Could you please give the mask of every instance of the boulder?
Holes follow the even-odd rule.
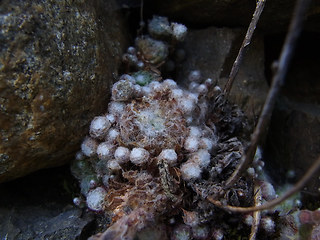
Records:
[[[17,178],[42,168],[47,168],[61,165],[69,161],[79,147],[80,143],[87,131],[89,122],[93,117],[106,109],[110,86],[117,75],[117,70],[121,61],[120,57],[126,45],[126,34],[123,19],[117,11],[117,4],[113,1],[105,1],[101,0],[89,1],[80,0],[74,1],[50,1],[46,0],[32,1],[5,0],[0,3],[1,12],[0,17],[0,114],[0,182]]]

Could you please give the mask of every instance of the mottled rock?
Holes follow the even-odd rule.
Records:
[[[247,0],[205,0],[201,1],[193,0],[188,1],[180,0],[150,0],[145,2],[145,8],[150,9],[154,12],[160,15],[165,15],[176,20],[187,24],[187,25],[200,27],[212,25],[217,26],[240,27],[246,27],[248,26],[255,8],[255,1]],[[259,28],[262,28],[267,33],[286,31],[288,27],[296,1],[288,0],[268,0],[266,2],[264,10],[259,23]],[[320,6],[320,1],[313,1],[308,13],[307,26],[309,30],[315,31],[319,32],[320,15],[318,10]]]
[[[37,240],[46,239],[64,239],[68,240],[77,239],[87,239],[92,233],[95,223],[93,214],[71,205],[73,195],[75,190],[73,186],[74,180],[70,175],[68,166],[58,168],[41,170],[36,173],[30,175],[16,180],[0,184],[0,191],[2,195],[0,202],[0,239],[9,239],[20,240],[33,239]]]
[[[200,70],[203,78],[211,78],[215,81],[218,81],[218,85],[223,88],[225,84],[233,63],[237,55],[243,39],[245,31],[238,29],[220,28],[210,27],[210,28],[199,30],[192,30],[188,33],[188,37],[185,41],[184,48],[186,50],[187,58],[183,63],[179,72],[179,81],[186,79],[191,70]],[[230,95],[231,102],[238,104],[245,112],[251,120],[260,113],[268,90],[268,88],[264,73],[264,42],[262,36],[257,35],[252,42],[244,58],[239,71],[232,88]]]
[[[5,0],[0,3],[0,100],[0,182],[16,178],[42,168],[56,166],[66,163],[73,156],[86,132],[89,121],[106,107],[109,96],[109,88],[116,75],[125,41],[125,36],[122,18],[116,11],[117,7],[113,1],[104,1],[100,0],[90,1],[50,1],[46,0],[32,1],[11,1]]]

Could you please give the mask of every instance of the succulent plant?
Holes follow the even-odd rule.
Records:
[[[134,239],[137,233],[156,222],[160,222],[172,239],[221,239],[228,234],[229,214],[217,208],[203,197],[210,195],[224,200],[227,205],[244,206],[253,201],[253,180],[256,176],[254,168],[252,175],[244,176],[232,189],[223,189],[221,183],[229,177],[238,163],[244,150],[247,121],[241,110],[227,102],[212,79],[203,79],[200,72],[196,70],[191,72],[184,85],[189,85],[188,89],[181,87],[172,79],[162,79],[161,74],[157,69],[157,65],[168,57],[168,43],[145,36],[136,38],[136,48],[129,47],[124,59],[136,68],[136,72],[123,74],[111,89],[111,101],[105,114],[94,118],[91,123],[89,133],[81,145],[81,152],[72,164],[72,171],[79,180],[83,196],[73,200],[79,206],[85,201],[88,208],[96,212],[102,213],[112,222],[104,234],[93,236],[91,239]],[[162,39],[158,34],[176,34],[176,40],[181,40],[185,33],[184,26],[173,23],[168,27],[166,18],[159,18],[150,22],[153,36]],[[271,233],[274,227],[272,219],[265,217],[265,230]],[[267,198],[274,193],[272,185],[264,181],[265,192],[269,192]],[[241,216],[236,214],[232,217],[238,220],[245,229],[247,221]],[[165,25],[155,29],[157,22]],[[143,61],[143,66],[138,66],[138,61]],[[173,223],[165,224],[171,220],[176,219]]]

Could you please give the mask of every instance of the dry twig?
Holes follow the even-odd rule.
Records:
[[[220,201],[216,200],[209,196],[208,195],[207,200],[214,204],[216,206],[225,210],[232,212],[236,212],[245,213],[249,212],[260,211],[270,209],[276,206],[282,202],[286,200],[301,189],[311,178],[318,169],[319,169],[320,165],[320,155],[318,158],[312,165],[301,179],[294,186],[281,196],[271,201],[259,206],[247,207],[238,207],[227,205],[223,205]]]
[[[251,227],[251,231],[250,235],[249,240],[255,240],[258,230],[261,218],[261,211],[255,211],[253,214],[253,222]],[[262,196],[260,188],[258,184],[256,183],[255,182],[254,191],[255,193],[254,198],[254,202],[256,207],[261,205],[262,201]]]
[[[244,39],[237,56],[235,60],[230,73],[229,78],[224,88],[224,93],[227,97],[231,89],[234,81],[237,74],[239,70],[239,68],[248,45],[250,44],[253,34],[259,19],[264,7],[266,0],[258,0],[256,6],[256,8],[249,26]]]
[[[288,68],[290,62],[299,36],[302,29],[302,25],[305,14],[311,1],[312,0],[298,0],[295,9],[293,17],[291,21],[290,27],[283,46],[277,70],[272,80],[272,84],[270,89],[261,114],[257,125],[251,137],[250,145],[248,147],[246,152],[241,159],[241,162],[232,175],[226,182],[225,184],[228,188],[235,183],[241,176],[242,174],[252,162],[254,157],[255,152],[259,141],[265,132],[267,128],[277,97],[284,82],[285,76],[287,72]]]

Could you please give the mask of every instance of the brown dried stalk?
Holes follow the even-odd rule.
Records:
[[[290,62],[299,36],[302,29],[303,21],[306,12],[311,1],[312,0],[298,0],[296,4],[293,17],[290,24],[289,31],[286,37],[285,42],[282,49],[278,66],[277,70],[272,80],[272,84],[270,89],[261,114],[257,125],[251,137],[250,145],[248,147],[245,153],[241,159],[240,163],[230,178],[226,181],[225,186],[229,187],[233,185],[241,176],[248,166],[252,163],[257,146],[259,141],[264,134],[266,130],[270,120],[271,116],[277,97],[284,82],[285,76],[287,72],[288,68]]]
[[[251,229],[251,233],[250,234],[249,240],[255,240],[258,230],[261,218],[261,211],[255,211],[253,214],[253,221]],[[254,191],[255,192],[254,199],[254,203],[256,207],[261,205],[262,201],[262,192],[261,194],[260,186],[256,183],[255,182]]]
[[[214,205],[227,211],[234,212],[246,213],[250,212],[259,211],[270,209],[276,206],[289,198],[297,192],[307,183],[320,167],[320,155],[318,158],[312,165],[301,179],[290,189],[281,196],[271,201],[259,206],[247,207],[238,207],[227,205],[223,205],[220,201],[216,200],[209,196],[208,195],[207,200],[214,204]]]
[[[259,19],[264,7],[266,0],[258,0],[257,5],[256,3],[256,8],[249,26],[244,39],[237,56],[235,60],[230,73],[229,78],[224,88],[224,93],[227,97],[231,90],[234,81],[237,74],[244,55],[246,50],[250,43],[255,29]]]

